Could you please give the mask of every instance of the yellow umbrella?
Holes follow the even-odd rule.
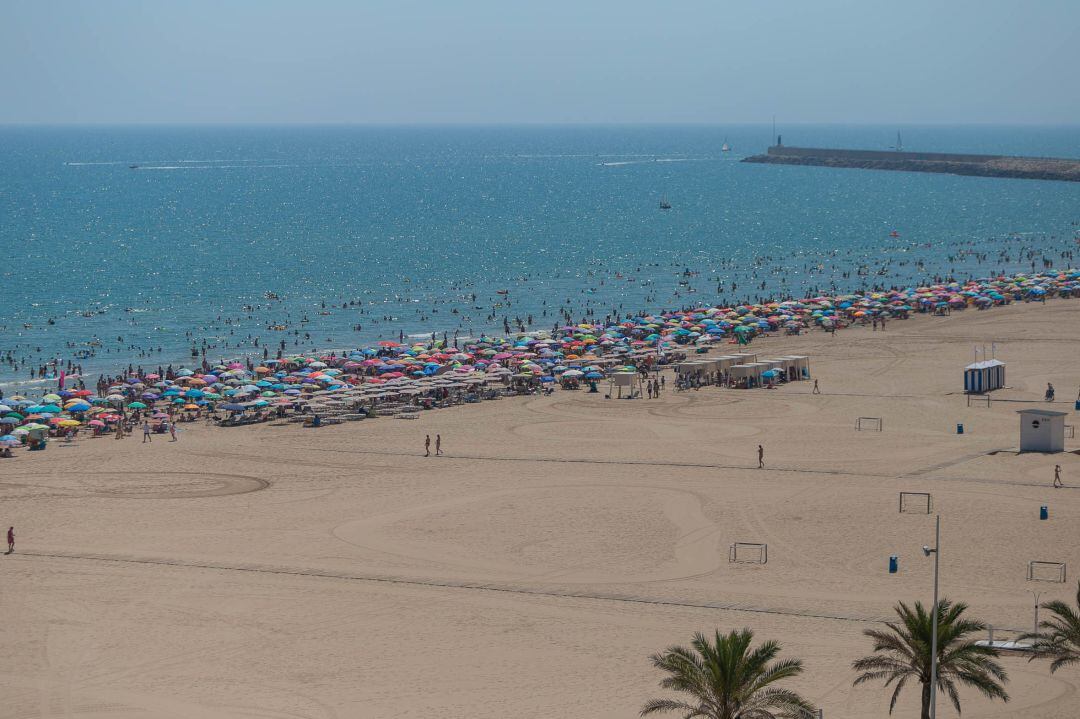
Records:
[[[72,419],[63,419],[58,424],[63,427],[71,427],[80,426],[81,423],[79,421]]]

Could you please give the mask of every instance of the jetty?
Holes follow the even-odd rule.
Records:
[[[896,151],[885,151],[796,147],[777,144],[768,148],[767,153],[744,158],[741,162],[769,164],[798,165],[861,169],[940,173],[971,176],[1080,182],[1080,160],[1074,159]]]

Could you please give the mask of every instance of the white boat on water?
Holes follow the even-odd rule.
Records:
[[[729,152],[732,150],[731,149],[725,137],[725,139],[722,145],[721,150],[723,152]]]

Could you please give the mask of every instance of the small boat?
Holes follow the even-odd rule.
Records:
[[[134,164],[131,165],[129,165],[129,169],[138,169],[140,165]]]
[[[672,208],[671,204],[666,201],[665,199],[661,198],[659,205],[659,209],[664,210],[668,210]]]
[[[506,296],[504,295],[508,295],[509,291],[509,290],[506,289],[496,290],[496,294]]]
[[[730,152],[731,148],[728,143],[726,137],[721,148],[721,152]]]

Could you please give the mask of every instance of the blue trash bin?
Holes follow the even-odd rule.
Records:
[[[891,555],[889,559],[889,573],[894,574],[898,572],[898,555]]]
[[[956,428],[956,432],[959,436],[960,435],[964,434],[964,425],[961,423],[957,423]]]
[[[1040,507],[1040,520],[1048,520],[1048,506],[1044,505]]]

